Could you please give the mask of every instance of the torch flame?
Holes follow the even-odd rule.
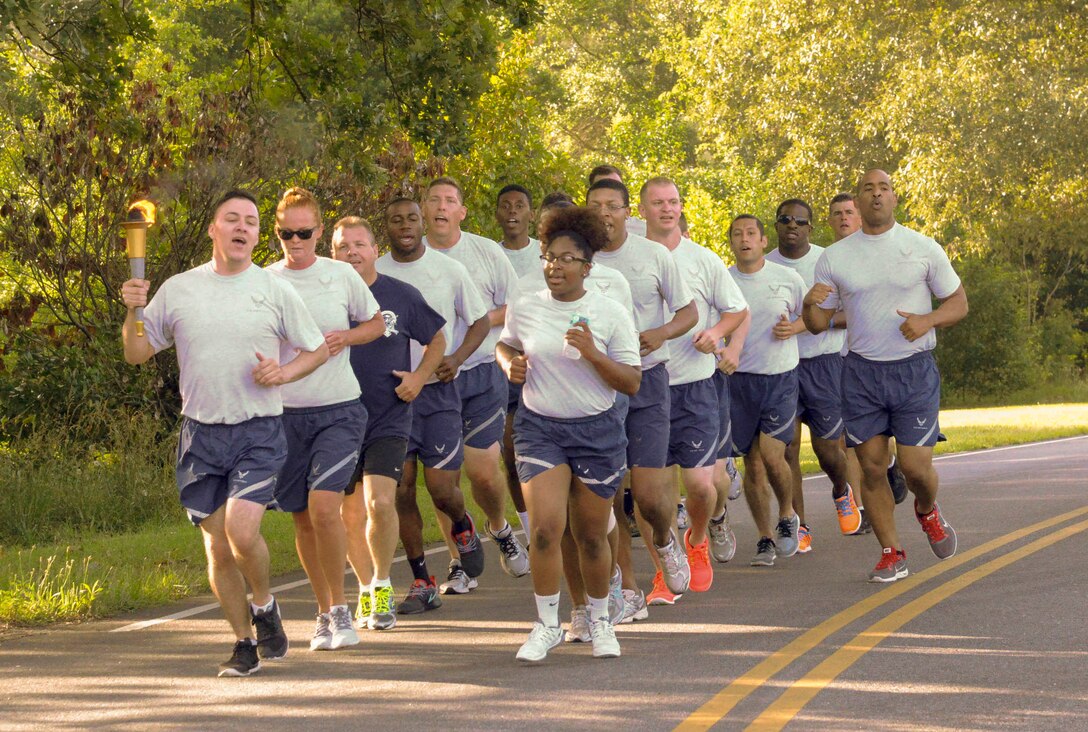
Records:
[[[127,221],[143,221],[149,226],[154,224],[156,219],[156,207],[150,200],[141,200],[133,203],[128,210]]]

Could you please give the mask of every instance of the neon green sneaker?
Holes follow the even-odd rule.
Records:
[[[367,626],[372,630],[387,630],[396,626],[396,603],[391,586],[379,586],[372,589],[372,607]]]

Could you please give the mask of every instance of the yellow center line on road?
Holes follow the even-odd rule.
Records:
[[[817,647],[833,634],[855,621],[924,583],[993,551],[1038,532],[1088,514],[1088,505],[1026,527],[997,538],[899,581],[840,612],[810,629],[780,649],[735,680],[689,716],[676,727],[677,732],[689,732],[709,729],[729,713],[734,707],[771,678],[806,653]]]
[[[793,684],[773,703],[760,714],[746,730],[754,732],[777,732],[792,720],[808,702],[880,642],[909,622],[936,605],[978,581],[1012,564],[1075,534],[1088,530],[1088,521],[1069,526],[1050,535],[1039,539],[953,578],[891,613],[859,634]]]

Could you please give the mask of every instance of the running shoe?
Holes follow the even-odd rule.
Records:
[[[625,615],[626,605],[622,584],[622,574],[620,569],[617,565],[610,579],[608,600],[609,618],[614,625],[620,623],[623,619]]]
[[[840,531],[844,535],[852,535],[858,532],[863,524],[860,510],[857,505],[851,485],[847,485],[845,494],[841,497],[834,500]]]
[[[773,566],[777,554],[775,544],[773,540],[767,537],[761,537],[757,544],[757,552],[750,562],[750,566]]]
[[[931,549],[936,557],[940,559],[946,559],[951,557],[957,552],[957,536],[953,528],[944,518],[936,501],[930,513],[924,515],[917,512],[917,502],[915,502],[915,511],[916,517],[927,536]]]
[[[367,623],[368,629],[381,631],[391,629],[396,626],[397,608],[392,586],[378,586],[373,589],[372,610]]]
[[[615,658],[620,656],[620,647],[612,623],[607,619],[602,618],[591,622],[591,636],[594,658]]]
[[[265,660],[273,660],[286,657],[289,647],[289,642],[283,627],[282,620],[278,604],[274,598],[272,608],[266,612],[252,613],[252,622],[257,632],[257,646],[260,657]]]
[[[653,580],[651,593],[646,598],[648,605],[674,605],[682,595],[671,592],[665,582],[662,572],[658,571],[655,575]],[[628,591],[625,590],[625,596]]]
[[[872,533],[873,530],[872,525],[867,515],[864,507],[859,507],[859,512],[861,516],[861,527],[852,535],[862,535]]]
[[[677,522],[678,530],[681,532],[689,528],[690,520],[685,504],[682,502],[677,504]]]
[[[315,629],[311,640],[310,647],[311,651],[327,650],[331,649],[333,637],[330,625],[330,616],[326,613],[318,613],[315,618]]]
[[[908,491],[905,477],[899,465],[895,455],[892,455],[892,461],[887,470],[888,481],[892,491],[896,506],[905,500]]]
[[[418,614],[441,607],[442,602],[436,587],[433,575],[428,582],[417,578],[413,583],[404,601],[399,604],[399,613],[407,615]]]
[[[675,532],[670,532],[670,541],[665,547],[655,547],[661,562],[666,584],[673,593],[680,594],[688,590],[691,572],[686,555]]]
[[[702,542],[694,546],[690,545],[690,528],[684,533],[684,542],[690,573],[689,589],[693,592],[704,592],[709,590],[713,582],[714,575],[709,556],[709,541],[706,537]]]
[[[455,594],[466,594],[478,587],[478,582],[474,577],[470,577],[463,569],[461,564],[456,560],[451,560],[447,579],[440,587],[441,593],[446,595]]]
[[[248,639],[236,641],[230,658],[219,665],[218,677],[245,677],[257,672],[262,668],[258,656],[257,647]]]
[[[355,630],[350,611],[346,605],[332,606],[329,614],[331,629],[331,640],[330,651],[359,644],[360,640]]]
[[[729,522],[727,511],[720,520],[711,519],[708,524],[708,535],[710,542],[710,553],[717,562],[724,563],[728,562],[734,557],[736,550],[736,538]]]
[[[370,619],[372,615],[372,598],[370,592],[360,591],[356,613],[355,621],[359,629],[365,629],[369,627]]]
[[[798,531],[798,553],[808,553],[812,551],[812,535],[810,529],[804,524],[800,524]]]
[[[736,500],[740,496],[742,488],[742,477],[736,465],[735,459],[731,457],[726,459],[726,472],[730,479],[730,486],[728,496],[728,500]]]
[[[907,577],[909,573],[905,560],[905,552],[901,550],[895,550],[890,547],[884,547],[882,551],[881,559],[869,574],[869,582],[876,583],[890,583]]]
[[[516,655],[517,660],[525,662],[538,662],[545,659],[549,651],[561,643],[563,639],[563,632],[561,627],[547,627],[537,620],[534,624],[527,640],[520,648]]]
[[[646,620],[649,616],[646,596],[642,591],[623,589],[622,592],[625,602],[624,607],[624,612],[618,624],[624,624],[631,623],[637,620]]]
[[[493,539],[500,551],[500,563],[504,571],[509,575],[516,578],[529,574],[530,568],[528,554],[514,535],[511,525],[507,524],[506,528],[496,534],[488,530],[489,536]]]
[[[586,643],[591,641],[590,621],[587,607],[585,605],[574,607],[571,612],[571,620],[565,638],[566,642],[579,642]]]
[[[780,519],[776,527],[776,539],[775,543],[777,556],[790,557],[797,553],[799,546],[799,538],[798,534],[800,526],[800,518],[795,512],[792,517]]]
[[[473,519],[467,511],[465,515],[468,520],[469,528],[461,532],[451,534],[457,547],[461,565],[464,569],[465,573],[474,578],[482,574],[484,567],[484,552]]]

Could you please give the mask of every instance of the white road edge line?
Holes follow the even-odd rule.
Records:
[[[108,632],[130,632],[201,614],[218,608],[220,603],[209,603],[161,617],[137,622],[114,629]],[[1088,434],[1070,437],[1036,442],[942,455],[935,457],[934,462],[956,458],[1037,446],[1056,444],[1076,440],[1088,439]],[[270,593],[285,592],[309,584],[309,579],[302,579],[271,588]],[[425,556],[449,551],[444,544],[423,552]],[[803,477],[803,480],[811,480],[826,477],[824,472]],[[393,563],[407,560],[404,555],[399,555],[394,558]],[[524,536],[523,529],[513,532]],[[346,575],[352,574],[352,569],[345,570]],[[490,541],[487,537],[481,536],[482,541]]]
[[[127,632],[139,630],[173,621],[187,618],[217,609],[221,606],[216,602],[198,606],[164,616],[147,620],[136,622],[108,631],[112,633]],[[270,588],[270,594],[275,594],[298,588],[309,584],[309,579],[302,579]],[[425,556],[439,553],[448,552],[448,547],[443,544],[423,552]],[[399,555],[393,558],[393,563],[406,561],[406,555]],[[349,566],[345,571],[345,575],[352,575],[353,571]],[[491,540],[485,536],[479,536],[483,543]],[[524,530],[518,530],[513,534],[524,536]]]

